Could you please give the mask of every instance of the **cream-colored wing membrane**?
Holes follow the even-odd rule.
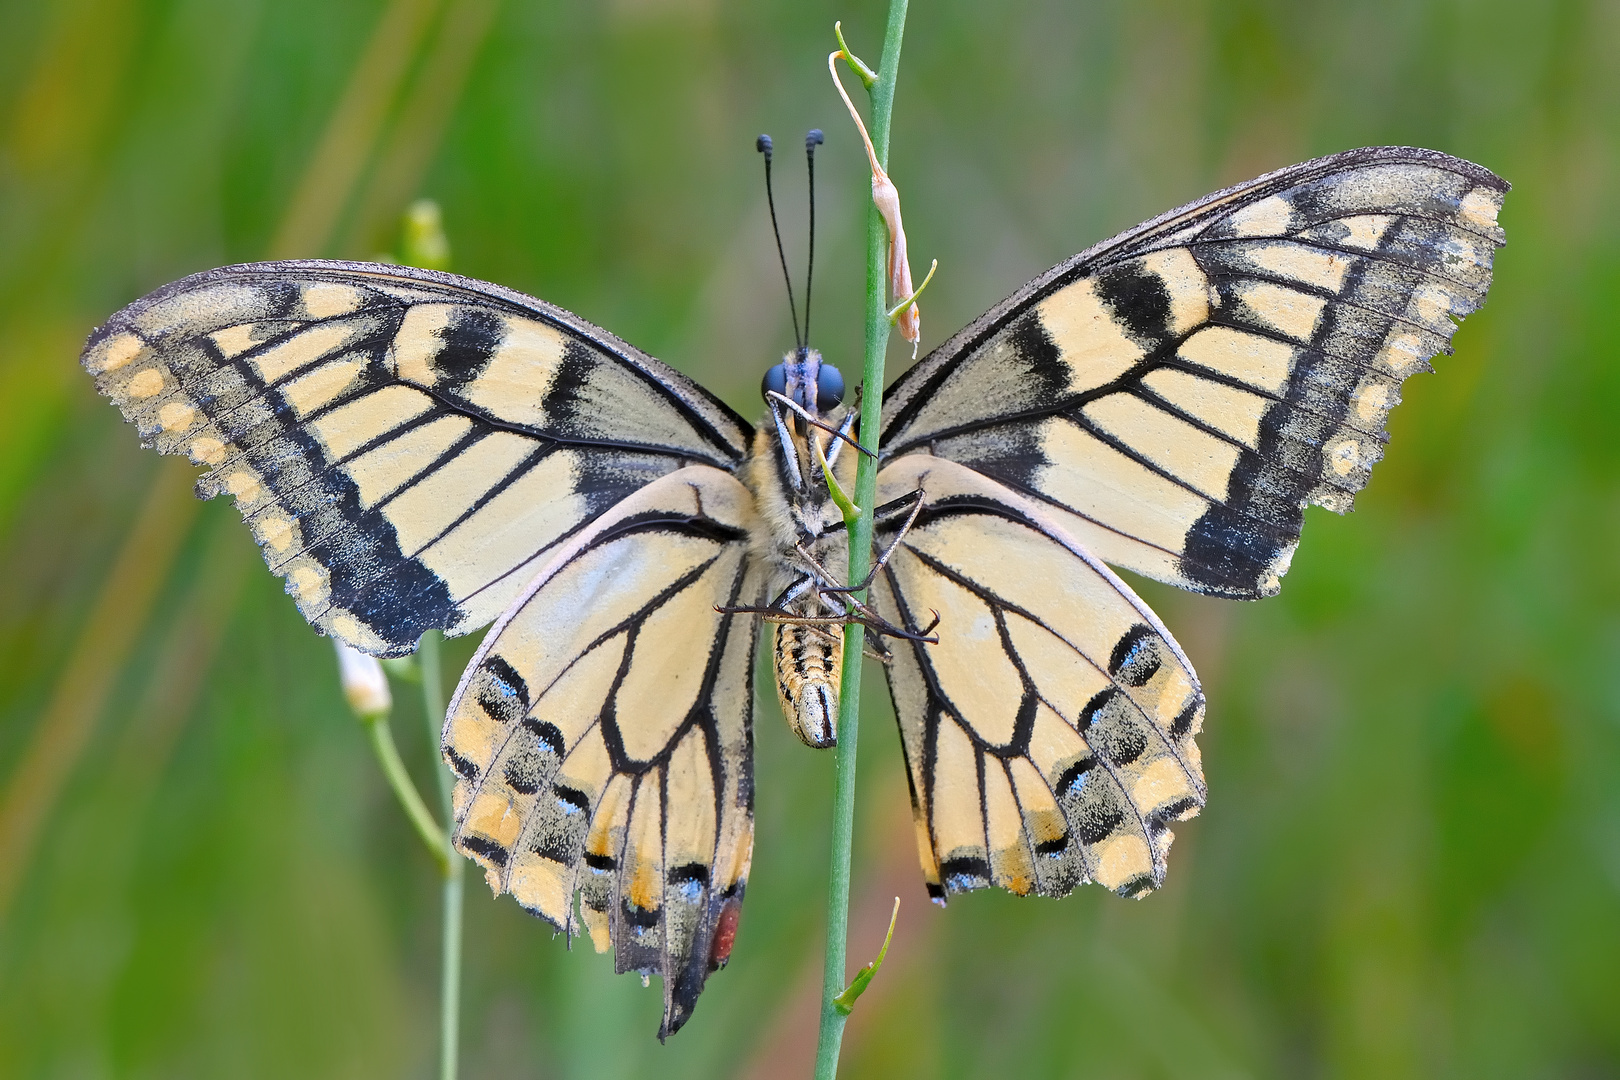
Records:
[[[233,494],[270,564],[314,626],[364,651],[390,656],[408,652],[427,628],[464,633],[493,620],[562,540],[642,485],[693,461],[730,469],[748,447],[749,426],[685,377],[565,311],[499,287],[431,271],[358,263],[288,262],[227,267],[178,281],[125,308],[92,335],[81,361],[149,444],[211,468],[198,484],[198,495]]]
[[[937,645],[894,640],[888,674],[907,762],[920,857],[929,893],[941,903],[951,893],[997,885],[1019,894],[1062,895],[1091,880],[1127,896],[1140,896],[1161,884],[1172,836],[1167,823],[1196,815],[1206,797],[1197,745],[1205,701],[1187,658],[1149,607],[1035,502],[952,462],[917,453],[901,458],[879,473],[880,497],[892,500],[921,487],[925,507],[874,584],[874,601],[883,617],[903,626],[925,625],[937,613]],[[879,521],[880,530],[898,528],[897,519]]]
[[[1383,451],[1385,418],[1400,398],[1400,383],[1449,346],[1456,321],[1482,304],[1503,234],[1495,219],[1509,185],[1483,168],[1433,151],[1372,147],[1307,162],[1211,196],[1087,251],[1041,276],[905,373],[885,395],[883,448],[890,457],[920,450],[961,462],[1062,510],[1065,527],[1104,561],[1197,591],[1245,599],[1274,594],[1290,562],[1308,503],[1346,512]]]
[[[752,853],[751,747],[754,616],[720,614],[715,607],[758,604],[759,586],[746,554],[752,498],[733,475],[707,466],[690,466],[651,483],[608,512],[560,550],[492,629],[464,675],[448,710],[442,752],[456,774],[454,838],[458,848],[481,864],[494,891],[511,893],[525,908],[571,934],[577,930],[573,897],[580,895],[579,916],[599,952],[614,949],[616,970],[663,976],[665,1008],[661,1037],[684,1024],[709,974],[729,956]]]

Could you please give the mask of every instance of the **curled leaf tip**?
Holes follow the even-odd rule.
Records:
[[[819,442],[812,440],[812,445],[817,463],[826,482],[830,497],[839,509],[848,528],[853,528],[856,520],[860,514],[860,508],[852,501],[839,484]]]
[[[894,932],[900,904],[900,898],[896,896],[889,925],[884,942],[875,960],[865,966],[860,970],[847,988],[834,999],[833,1005],[840,1014],[846,1016],[850,1015],[858,998],[865,992],[884,960]]]
[[[921,294],[926,288],[937,270],[938,262],[935,258],[923,282],[908,296],[887,313],[892,324],[902,318],[908,309],[913,308]]]
[[[870,91],[877,79],[877,73],[862,61],[848,48],[841,31],[841,21],[835,21],[834,32],[840,48],[833,56],[841,56],[862,80],[864,86]]]

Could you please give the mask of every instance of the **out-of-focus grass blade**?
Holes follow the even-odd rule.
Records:
[[[314,257],[324,253],[349,197],[357,184],[430,25],[443,0],[392,0],[376,27],[353,72],[271,245],[271,258]]]
[[[157,471],[139,516],[85,622],[48,705],[8,781],[0,807],[0,914],[4,913],[37,841],[37,832],[74,765],[104,705],[108,691],[144,627],[152,601],[166,579],[197,509],[191,490],[195,473],[186,463],[170,459]],[[324,247],[380,133],[389,106],[397,96],[438,0],[392,0],[379,22],[350,79],[276,235],[271,251],[275,258],[317,253]]]
[[[192,471],[185,462],[169,459],[162,464],[148,496],[106,580],[27,747],[11,773],[0,806],[0,915],[4,914],[34,850],[41,826],[85,745],[128,653],[143,629],[148,611],[167,575],[168,567],[197,514],[198,504],[191,494]]]
[[[399,112],[368,176],[341,250],[347,253],[368,252],[396,225],[401,210],[418,194],[422,179],[444,135],[500,7],[500,0],[450,0],[417,75],[399,108]]]

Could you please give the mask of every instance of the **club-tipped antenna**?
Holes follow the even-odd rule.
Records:
[[[807,266],[806,291],[806,316],[804,326],[804,342],[807,347],[810,339],[811,296],[813,277],[815,229],[814,149],[825,141],[823,133],[820,129],[813,128],[807,133],[805,141],[807,161],[809,192],[809,252]]]
[[[771,169],[773,144],[769,134],[761,134],[756,141],[756,148],[764,157],[767,197],[776,244],[787,290],[794,330],[796,349],[803,350],[805,342],[800,335],[790,277],[786,262],[775,210],[771,178]]]

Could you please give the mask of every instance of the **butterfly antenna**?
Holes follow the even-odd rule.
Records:
[[[811,293],[813,278],[815,227],[814,150],[825,141],[823,133],[820,129],[810,129],[805,138],[809,184],[809,251],[806,284],[806,315],[804,327],[804,343],[808,347],[810,336]]]
[[[764,157],[766,187],[772,225],[788,295],[795,336],[796,349],[804,348],[804,340],[800,336],[790,277],[787,267],[776,214],[772,189],[771,174],[772,152],[773,144],[769,134],[761,134],[756,141],[756,148]]]

